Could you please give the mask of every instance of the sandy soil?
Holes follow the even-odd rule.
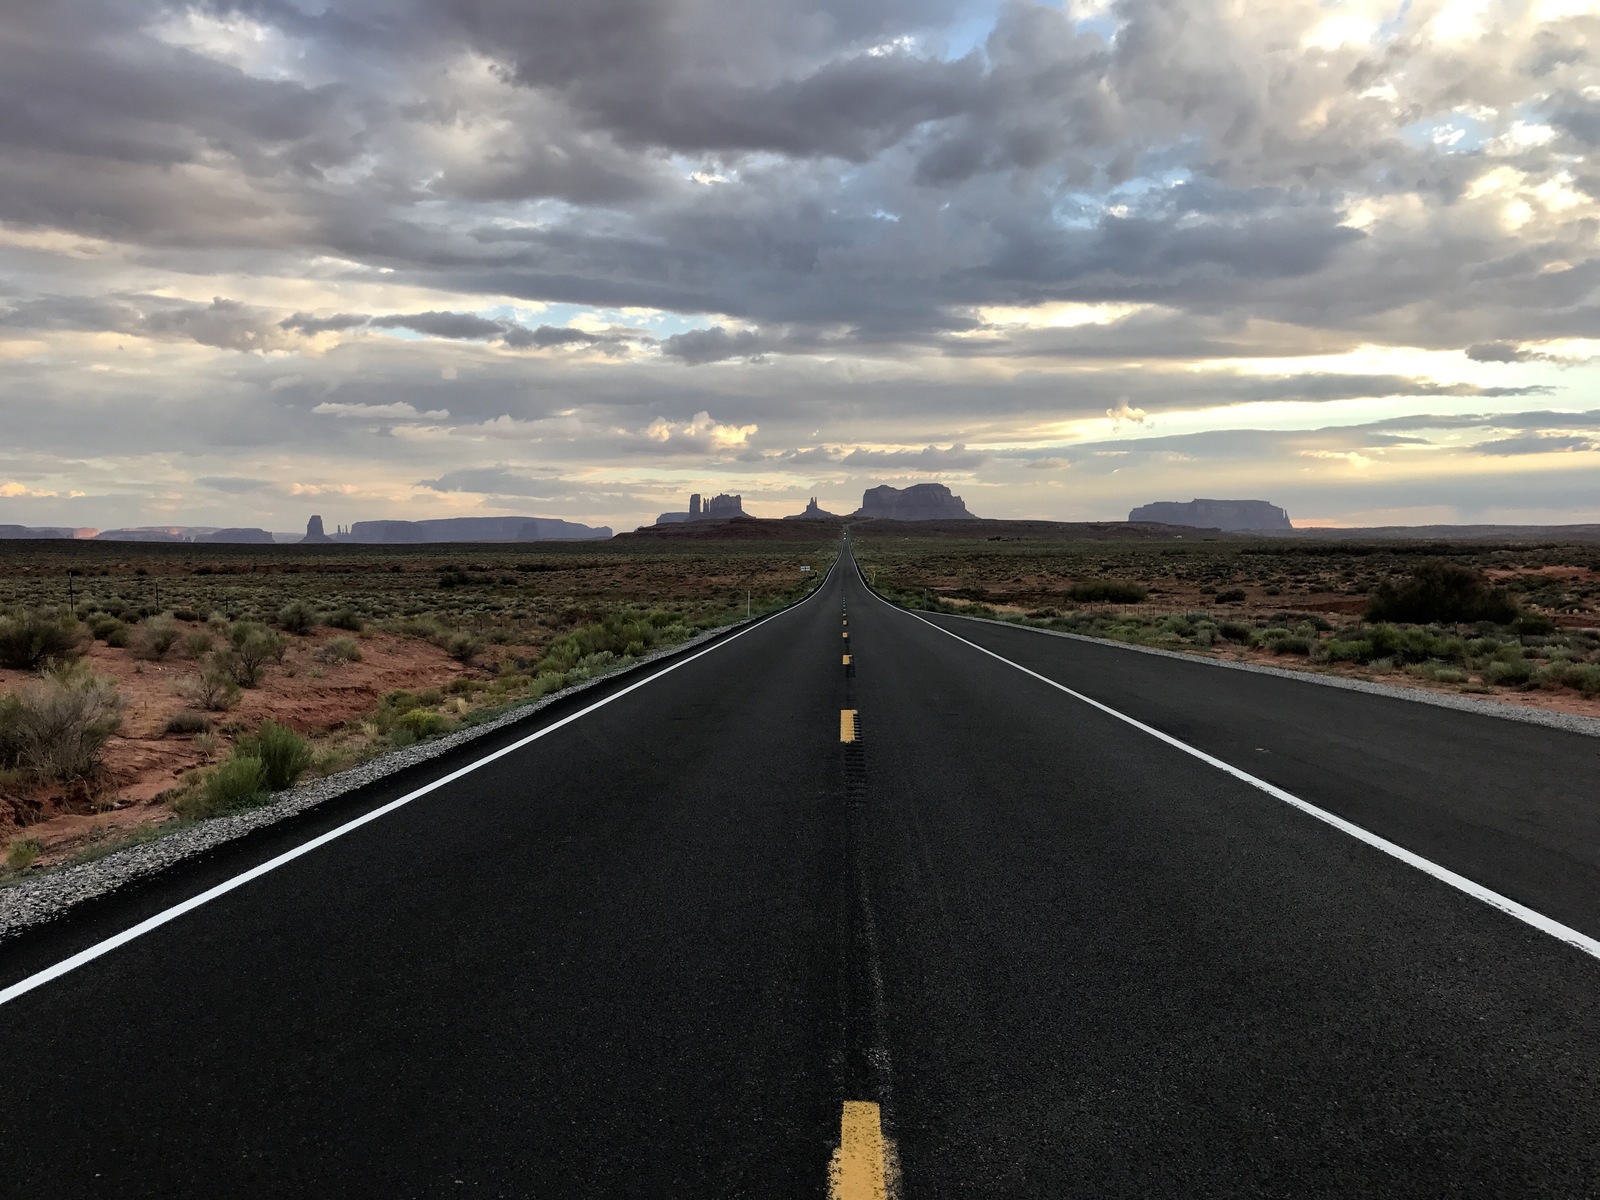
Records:
[[[463,667],[438,648],[419,639],[381,633],[361,635],[361,662],[338,664],[322,663],[317,652],[321,645],[342,633],[320,628],[308,636],[295,637],[282,667],[269,667],[258,688],[245,690],[233,711],[212,714],[216,744],[209,759],[192,735],[164,733],[167,720],[187,707],[176,691],[178,680],[198,672],[197,663],[174,656],[163,662],[138,662],[129,651],[95,643],[86,660],[94,673],[115,678],[126,705],[122,728],[106,745],[101,772],[92,780],[66,787],[0,778],[0,842],[24,835],[45,844],[42,864],[62,859],[91,841],[131,832],[138,826],[171,819],[162,797],[185,772],[225,755],[235,736],[251,731],[270,718],[307,735],[325,734],[371,713],[383,695],[401,687],[416,691],[442,687],[463,674],[484,676],[485,670]],[[30,677],[26,672],[0,669],[0,691],[19,689]]]

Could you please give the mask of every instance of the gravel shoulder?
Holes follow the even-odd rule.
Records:
[[[350,769],[277,794],[269,803],[249,810],[207,820],[165,836],[111,853],[103,858],[30,875],[0,888],[0,944],[77,906],[185,861],[418,765],[436,759],[529,718],[553,704],[642,671],[664,659],[680,656],[777,613],[772,613],[701,633],[679,644],[649,653],[626,667],[577,684],[435,740],[382,754]]]

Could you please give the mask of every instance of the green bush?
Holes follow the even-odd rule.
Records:
[[[330,614],[326,619],[325,623],[332,628],[359,633],[364,629],[365,622],[354,610],[348,607],[343,607]]]
[[[206,711],[223,711],[231,708],[238,702],[240,689],[233,676],[231,665],[227,657],[228,652],[218,651],[197,675],[185,677],[176,684],[177,693],[189,703]]]
[[[1076,601],[1094,603],[1139,603],[1147,598],[1148,588],[1136,582],[1104,579],[1074,583],[1069,590],[1069,595]]]
[[[21,699],[14,693],[0,693],[0,770],[11,769],[20,765],[22,752],[21,728],[22,716]]]
[[[51,663],[66,663],[81,657],[84,651],[84,639],[81,629],[75,620],[38,611],[25,611],[17,614],[0,616],[0,666],[32,671]]]
[[[1510,661],[1497,661],[1490,663],[1484,672],[1484,678],[1487,683],[1500,686],[1519,687],[1526,685],[1534,678],[1535,666],[1523,658]]]
[[[1250,626],[1240,622],[1226,621],[1221,623],[1217,630],[1220,636],[1226,640],[1239,643],[1250,643],[1254,632]]]
[[[20,765],[35,769],[48,778],[69,779],[86,777],[96,768],[103,745],[121,725],[123,704],[114,680],[92,675],[86,668],[76,666],[59,668],[19,690],[14,710],[8,706]]]
[[[266,767],[260,758],[247,754],[241,754],[237,749],[207,777],[200,795],[201,805],[179,814],[194,817],[207,817],[254,805],[264,800],[269,792]]]
[[[240,740],[236,745],[235,752],[258,760],[262,765],[267,790],[278,791],[291,787],[310,766],[312,759],[312,751],[306,739],[285,726],[269,720],[260,727],[255,734]]]
[[[171,614],[163,614],[142,622],[133,635],[132,642],[135,657],[146,660],[159,661],[177,644],[181,632]]]
[[[447,731],[450,727],[449,721],[440,714],[426,709],[417,708],[406,712],[397,719],[393,729],[404,731],[414,741],[439,735]]]
[[[6,862],[9,869],[19,871],[27,869],[38,859],[43,849],[42,843],[36,839],[28,838],[12,842],[7,848]]]
[[[483,649],[483,642],[467,632],[455,632],[447,635],[438,643],[452,658],[464,664],[470,664]]]
[[[190,735],[208,732],[212,729],[212,722],[203,713],[186,710],[175,714],[165,723],[164,732],[168,734]]]
[[[1246,594],[1242,589],[1233,588],[1218,592],[1215,598],[1219,603],[1234,603],[1243,602],[1246,598]]]
[[[1396,621],[1416,624],[1486,622],[1502,625],[1515,621],[1519,614],[1516,604],[1504,589],[1492,588],[1481,572],[1440,558],[1419,563],[1408,579],[1399,583],[1384,581],[1370,597],[1366,615],[1369,621]]]
[[[181,640],[181,651],[187,657],[198,660],[203,657],[212,650],[214,643],[212,636],[204,631],[197,631],[189,634]]]
[[[87,626],[92,637],[96,640],[107,642],[113,635],[126,636],[126,625],[122,620],[110,613],[95,613],[87,619]]]
[[[324,661],[332,663],[345,663],[362,661],[362,653],[359,643],[355,638],[348,636],[340,636],[329,640],[320,650],[319,655]]]
[[[268,662],[274,660],[281,663],[287,648],[287,642],[282,636],[254,622],[241,621],[234,624],[229,632],[230,648],[215,652],[212,660],[229,674],[240,687],[250,688],[257,686]]]
[[[277,622],[287,633],[303,636],[316,626],[316,614],[312,606],[303,600],[294,600],[285,605],[278,611]]]

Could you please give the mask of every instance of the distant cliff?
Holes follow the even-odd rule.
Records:
[[[1285,510],[1262,500],[1231,500],[1195,499],[1188,502],[1157,502],[1133,509],[1127,518],[1132,522],[1150,522],[1233,531],[1289,530],[1293,527]]]
[[[11,524],[0,525],[0,540],[41,539],[72,539],[75,535],[72,529],[42,527],[28,527]]]
[[[856,518],[914,521],[978,519],[966,509],[961,497],[953,495],[944,484],[926,483],[899,489],[884,484],[864,491],[862,507],[853,514]]]
[[[464,517],[414,521],[384,520],[355,522],[347,533],[336,538],[342,542],[397,544],[461,542],[519,542],[545,540],[594,540],[611,538],[612,530],[608,527],[594,527],[558,519],[522,517]]]

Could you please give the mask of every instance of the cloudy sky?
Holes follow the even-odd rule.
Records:
[[[870,483],[944,481],[984,517],[1109,518],[1154,499],[1268,498],[1313,524],[1600,521],[1600,0],[299,0],[54,0],[0,6],[0,523],[252,525],[284,530],[370,518],[525,513],[634,527],[697,492],[739,491],[754,515],[796,513],[809,495],[847,513]]]

